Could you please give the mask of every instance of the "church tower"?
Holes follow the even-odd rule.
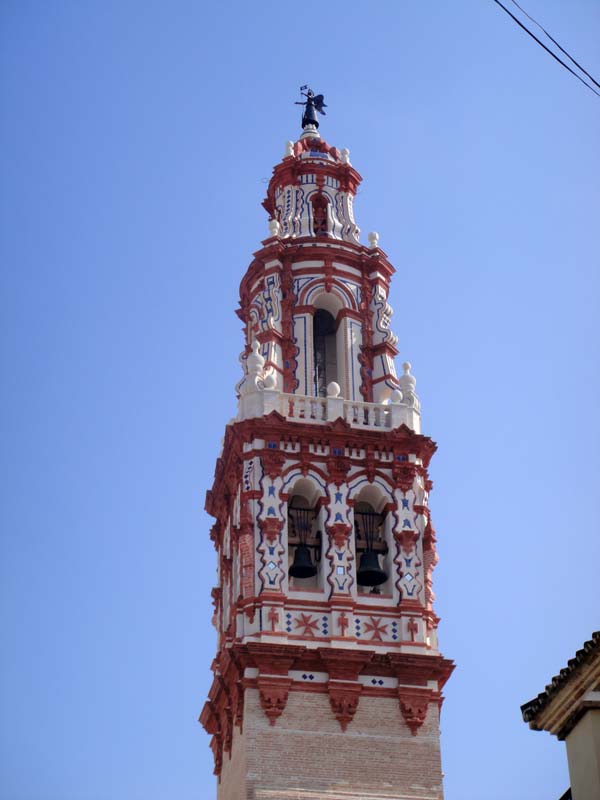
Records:
[[[454,667],[438,651],[437,617],[433,609],[432,573],[437,561],[435,535],[427,505],[432,485],[427,470],[437,445],[421,432],[420,406],[409,362],[396,377],[397,340],[390,328],[392,311],[387,301],[393,269],[373,232],[362,245],[352,206],[361,178],[350,162],[349,152],[326,144],[317,129],[324,98],[305,93],[302,133],[297,142],[288,142],[283,159],[275,166],[264,201],[270,232],[242,278],[238,314],[244,325],[243,377],[237,387],[239,412],[227,427],[205,508],[216,520],[211,533],[217,555],[217,584],[212,591],[219,648],[213,663],[214,681],[199,719],[211,737],[220,800],[440,800],[442,796],[439,719],[443,687]]]

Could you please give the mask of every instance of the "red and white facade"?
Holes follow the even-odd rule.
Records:
[[[213,684],[200,718],[211,739],[220,800],[326,798],[352,800],[384,798],[442,798],[438,719],[443,687],[454,666],[439,653],[431,578],[438,554],[427,500],[432,486],[427,470],[436,445],[421,433],[420,405],[408,362],[396,375],[397,340],[390,329],[391,309],[387,301],[393,267],[371,233],[368,247],[360,243],[352,205],[361,178],[350,163],[348,151],[330,147],[312,127],[296,143],[288,143],[283,160],[275,166],[265,201],[271,234],[257,251],[241,283],[239,316],[245,325],[244,375],[238,386],[238,415],[227,427],[205,508],[216,519],[211,535],[217,554],[218,573],[213,595],[218,642]],[[362,518],[376,520],[373,548],[382,576],[378,587],[360,584],[359,568],[366,545],[360,534]],[[307,578],[289,576],[297,552],[296,507],[308,510],[305,538],[316,573]]]

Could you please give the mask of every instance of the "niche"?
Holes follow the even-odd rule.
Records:
[[[316,236],[328,235],[329,231],[328,220],[328,202],[325,196],[321,194],[314,194],[311,200],[312,210],[312,222],[313,234]]]

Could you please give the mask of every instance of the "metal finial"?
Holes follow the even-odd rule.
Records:
[[[319,125],[317,112],[325,116],[326,112],[323,110],[326,106],[323,94],[317,95],[306,85],[300,87],[300,91],[305,100],[301,101],[296,101],[295,104],[303,105],[304,109],[302,119],[302,129],[312,126],[318,130]]]

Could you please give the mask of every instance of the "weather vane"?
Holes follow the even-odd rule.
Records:
[[[317,112],[325,116],[326,111],[322,110],[326,107],[323,94],[317,95],[306,85],[300,87],[300,91],[302,95],[307,100],[300,101],[296,101],[295,104],[301,105],[305,106],[302,118],[302,127],[305,128],[309,126],[313,126],[318,129],[319,125]]]

